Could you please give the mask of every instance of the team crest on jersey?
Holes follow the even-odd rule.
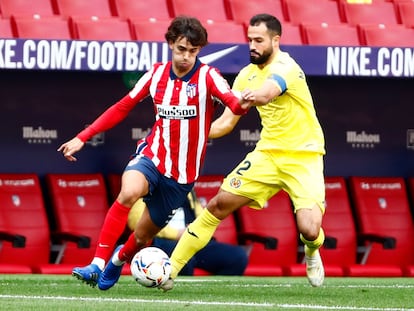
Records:
[[[232,178],[229,183],[232,188],[239,188],[241,185],[241,180],[237,178]]]
[[[186,87],[186,91],[187,97],[192,98],[194,98],[196,96],[197,90],[197,84],[191,83],[193,84],[188,84]]]

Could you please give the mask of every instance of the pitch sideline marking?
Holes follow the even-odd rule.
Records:
[[[318,305],[290,304],[257,303],[226,302],[217,302],[195,301],[165,300],[161,300],[152,299],[148,300],[144,299],[112,298],[75,297],[53,296],[40,296],[18,295],[0,295],[0,299],[14,298],[23,299],[33,299],[64,300],[78,300],[87,301],[110,302],[128,302],[151,303],[168,303],[192,305],[225,305],[238,306],[261,307],[269,307],[273,308],[276,307],[289,309],[300,308],[303,310],[341,310],[364,311],[414,311],[414,309],[400,308],[386,308],[364,307],[327,306]]]

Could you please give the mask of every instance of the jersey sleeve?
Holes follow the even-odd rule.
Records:
[[[125,119],[131,110],[142,100],[149,95],[149,86],[151,79],[152,74],[152,70],[143,75],[143,76],[136,84],[134,88],[125,96],[120,100],[105,111],[91,124],[77,135],[78,138],[84,142],[85,142],[95,135],[110,129]]]
[[[272,64],[270,73],[268,79],[275,83],[275,84],[280,90],[282,94],[286,92],[295,82],[300,72],[298,72],[299,67],[295,65],[292,61],[285,60],[281,60],[273,64]]]

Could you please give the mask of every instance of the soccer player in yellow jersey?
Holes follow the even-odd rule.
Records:
[[[247,205],[253,208],[261,209],[270,198],[283,188],[293,201],[300,238],[304,242],[307,277],[312,286],[322,286],[324,279],[324,270],[319,250],[324,241],[324,233],[321,227],[325,206],[325,193],[323,169],[323,157],[325,153],[323,132],[317,118],[310,92],[302,68],[285,52],[281,51],[279,47],[282,31],[279,19],[267,14],[260,14],[251,18],[247,33],[249,43],[251,63],[241,70],[234,82],[233,89],[240,92],[243,98],[252,102],[259,112],[262,127],[260,139],[256,146],[224,180],[219,192],[208,204],[201,215],[189,225],[187,231],[182,236],[171,257],[173,269],[171,279],[161,286],[165,291],[173,288],[173,280],[189,259],[209,241],[220,221],[239,208]],[[214,121],[209,134],[210,139],[220,137],[230,132],[240,118],[227,109],[218,119]]]

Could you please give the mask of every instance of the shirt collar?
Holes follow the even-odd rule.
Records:
[[[183,81],[188,82],[190,79],[202,64],[201,61],[197,58],[195,63],[193,67],[186,75],[181,78],[178,79],[181,79]],[[170,77],[173,81],[174,80],[178,78],[174,72],[173,73],[173,68],[171,63],[170,72]]]

